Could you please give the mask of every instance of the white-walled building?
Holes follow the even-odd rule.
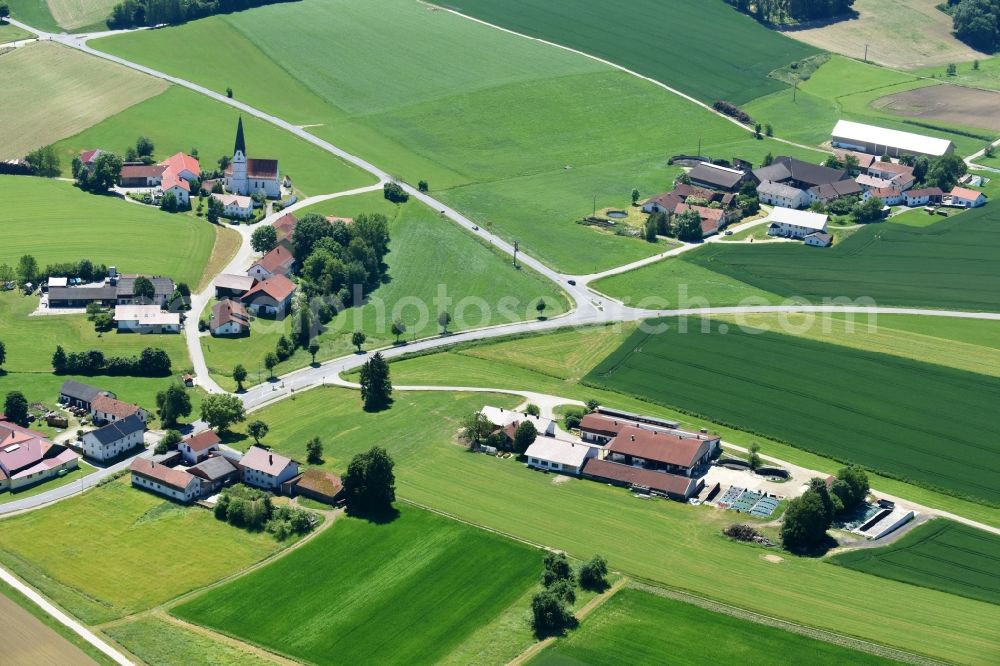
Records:
[[[534,426],[538,434],[550,437],[554,436],[556,427],[555,422],[549,419],[534,416],[513,410],[488,406],[484,406],[480,412],[484,417],[497,427],[504,428],[514,423],[520,423],[526,421],[531,422]]]
[[[525,452],[528,467],[538,469],[575,475],[579,475],[587,459],[598,457],[599,448],[580,442],[571,442],[550,438],[540,438],[530,445]]]
[[[175,469],[154,461],[148,458],[137,457],[132,462],[130,467],[132,486],[145,489],[180,502],[189,503],[199,498],[201,494],[202,481],[198,478],[183,470]]]
[[[956,146],[950,141],[943,139],[844,120],[839,120],[833,130],[831,136],[832,146],[875,155],[888,155],[892,157],[899,157],[905,155],[921,155],[936,157],[952,153]]]
[[[143,446],[146,423],[134,414],[124,419],[112,422],[96,430],[84,434],[82,444],[84,456],[101,462],[113,459],[133,449]]]
[[[297,476],[299,472],[299,465],[296,461],[256,445],[249,449],[240,461],[243,483],[274,492],[279,492],[282,484]]]
[[[184,461],[189,464],[196,464],[207,458],[210,454],[219,450],[221,440],[217,434],[211,430],[206,430],[202,432],[188,437],[182,440],[178,445],[178,449]]]
[[[119,331],[142,333],[176,333],[180,331],[181,322],[179,313],[163,311],[159,305],[116,305],[114,316]]]
[[[253,201],[251,197],[234,194],[226,194],[212,193],[212,198],[220,202],[223,206],[223,216],[230,219],[246,219],[252,216],[253,210]]]
[[[268,198],[281,198],[281,183],[278,160],[270,159],[248,158],[241,116],[238,124],[233,156],[225,172],[225,184],[228,191],[239,195],[248,196],[256,192],[264,192]]]
[[[955,187],[950,193],[951,201],[951,205],[955,206],[959,206],[967,208],[975,208],[983,205],[988,201],[984,193],[978,191],[959,187]]]
[[[814,232],[826,232],[828,215],[805,211],[800,211],[782,207],[775,207],[769,216],[770,222],[767,234],[797,238],[803,238]]]
[[[807,206],[810,201],[810,196],[806,191],[786,184],[772,181],[764,181],[756,188],[760,202],[771,205],[797,209]]]

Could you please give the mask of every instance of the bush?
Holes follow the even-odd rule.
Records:
[[[736,105],[724,100],[718,100],[713,105],[713,109],[730,117],[734,118],[740,122],[748,125],[753,123],[752,117]]]
[[[407,203],[409,196],[398,183],[390,182],[384,185],[384,198],[394,203]]]
[[[567,408],[564,413],[564,424],[567,429],[571,430],[579,428],[583,417],[587,413],[583,408],[575,407]]]
[[[559,595],[549,590],[543,590],[535,595],[532,600],[532,625],[537,637],[542,637],[562,634],[566,629],[575,625],[577,620]]]
[[[545,587],[550,587],[559,581],[564,580],[572,580],[572,570],[567,557],[564,553],[555,553],[551,552],[546,554],[543,561],[544,565],[544,569],[542,577],[542,582]]]

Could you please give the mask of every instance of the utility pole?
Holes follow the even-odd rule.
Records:
[[[596,216],[596,215],[597,196],[595,192],[593,199],[593,215]]]
[[[866,42],[865,47],[864,62],[867,63],[867,58],[868,48],[869,46]]]
[[[517,255],[519,248],[519,244],[517,240],[514,240],[513,266],[516,268],[518,267],[517,260]]]
[[[698,149],[696,154],[699,158],[701,155],[701,142],[702,142],[701,138],[699,138],[698,143]]]
[[[795,102],[797,93],[797,85],[799,81],[797,77],[793,85],[793,103]]]

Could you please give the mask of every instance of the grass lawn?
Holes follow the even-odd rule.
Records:
[[[526,251],[563,271],[582,273],[631,261],[656,252],[657,247],[583,227],[574,223],[597,207],[625,206],[633,186],[648,194],[665,191],[680,170],[665,163],[672,153],[697,151],[700,139],[704,152],[729,159],[736,155],[759,162],[766,152],[781,152],[774,142],[750,140],[748,133],[681,98],[586,58],[514,36],[408,0],[382,0],[370,3],[307,0],[290,6],[280,4],[167,29],[110,37],[96,43],[103,49],[198,81],[217,90],[233,85],[236,97],[308,126],[313,133],[363,157],[411,183],[426,179],[433,193],[507,239],[518,239]],[[239,66],[205,69],[203,62],[230,62],[239,57]],[[191,45],[182,54],[169,47],[179,41]],[[393,83],[386,84],[383,67],[393,67]],[[389,26],[381,19],[388,11],[397,19]],[[326,38],[331,30],[339,35],[336,46]],[[458,58],[463,68],[448,66]],[[686,128],[698,126],[697,137]]]
[[[79,51],[50,42],[29,45],[4,55],[0,72],[0,85],[9,96],[6,103],[0,106],[0,124],[5,128],[3,144],[0,148],[0,160],[22,158],[30,151],[80,132],[166,89],[165,82],[108,61],[91,57]],[[18,29],[12,26],[0,28],[0,43],[5,42],[5,31]],[[68,174],[71,156],[63,157],[63,168]]]
[[[57,504],[4,520],[0,536],[0,562],[86,624],[96,624],[144,610],[234,573],[276,552],[281,546],[268,534],[252,534],[217,521],[208,510],[181,506],[132,487],[126,477]],[[184,553],[210,553],[194,566]]]
[[[0,262],[16,268],[19,258],[25,254],[33,255],[43,270],[47,264],[78,261],[83,258],[117,267],[120,273],[139,273],[172,277],[177,282],[185,282],[193,287],[199,283],[212,254],[217,228],[203,220],[185,215],[170,215],[155,208],[128,203],[115,197],[88,194],[63,181],[22,176],[0,176],[0,188],[4,192],[5,214],[0,224],[5,240],[0,246]]]
[[[638,331],[589,373],[584,381],[668,405],[784,441],[834,459],[861,464],[869,469],[986,503],[1000,506],[1000,492],[993,480],[1000,469],[1000,448],[991,445],[990,405],[1000,400],[1000,379],[983,375],[772,332],[758,331],[712,322],[708,331],[695,320],[688,321],[689,333],[680,330],[682,320],[667,319],[649,323],[650,332]],[[662,324],[663,332],[652,333],[653,324]]]
[[[395,393],[396,404],[385,412],[370,414],[361,411],[356,391],[320,387],[254,413],[272,427],[266,442],[284,453],[300,456],[308,439],[316,434],[324,440],[328,469],[342,472],[352,455],[377,442],[388,449],[396,462],[397,495],[515,536],[564,550],[580,560],[601,552],[615,570],[684,589],[740,607],[962,663],[983,663],[1000,648],[1000,639],[987,632],[969,633],[970,623],[985,627],[1000,621],[1000,607],[830,566],[821,560],[788,556],[779,564],[763,560],[764,550],[729,541],[718,532],[734,519],[727,512],[666,501],[635,500],[627,491],[597,483],[527,470],[521,462],[470,453],[453,441],[462,417],[485,404],[510,407],[518,401],[514,397],[477,394]],[[637,400],[604,400],[611,394],[589,389],[582,393],[621,407],[666,415],[666,411],[645,409]],[[262,617],[281,626],[281,614],[247,607],[244,617]],[[497,365],[499,372],[526,389],[518,367]],[[402,366],[434,357],[392,364],[393,382],[410,381]],[[232,613],[207,596],[204,612]],[[738,584],[720,584],[720,572],[739,572]],[[466,374],[466,382],[498,384],[489,378]],[[288,576],[318,575],[300,566]],[[765,440],[764,453],[777,453]],[[336,596],[324,598],[326,603],[338,603]],[[256,621],[238,630],[248,633]],[[339,639],[339,632],[330,632],[330,641]],[[480,368],[464,366],[466,373]],[[333,561],[328,545],[326,560]],[[337,523],[329,534],[337,535]]]
[[[374,292],[365,306],[348,310],[332,320],[319,338],[321,349],[317,361],[348,354],[354,349],[350,342],[352,332],[359,328],[367,334],[366,349],[393,344],[392,322],[398,318],[408,326],[404,340],[438,334],[437,313],[446,308],[454,317],[453,330],[536,318],[539,297],[547,303],[546,316],[555,316],[565,311],[569,304],[556,286],[527,270],[516,271],[506,257],[415,200],[402,207],[387,203],[380,192],[326,202],[317,209],[324,214],[355,216],[362,211],[383,212],[391,219],[388,282]],[[262,366],[264,355],[273,350],[281,334],[291,334],[294,316],[280,322],[258,318],[253,322],[250,337],[233,339],[202,337],[202,343],[210,370],[225,387],[236,388],[230,376],[235,364],[242,363],[250,374],[248,383],[258,383],[268,377]],[[275,370],[280,374],[305,366],[312,360],[306,350],[300,350]],[[506,298],[509,313],[499,308]]]
[[[541,570],[541,551],[419,509],[403,506],[397,519],[385,525],[343,516],[327,531],[281,560],[175,608],[173,612],[184,619],[206,625],[311,663],[431,663],[449,656],[481,625],[488,625],[536,584]],[[508,640],[502,633],[493,637],[499,644]],[[288,594],[292,590],[310,591],[306,594]]]
[[[672,259],[598,282],[594,287],[613,297],[635,303],[644,298],[663,295],[673,303],[679,287],[688,284],[688,294],[705,297],[712,306],[738,305],[746,297],[772,294],[805,299],[817,305],[846,298],[853,304],[979,310],[1000,309],[1000,230],[997,209],[987,206],[947,218],[928,227],[914,227],[903,224],[874,224],[861,229],[822,253],[800,244],[711,244]],[[698,281],[710,278],[709,287]]]
[[[9,23],[0,23],[0,44],[3,44],[29,38],[33,38],[34,34],[26,30],[20,28]]]
[[[239,233],[221,224],[215,225],[216,235],[214,244],[201,278],[196,287],[192,285],[192,291],[198,293],[206,288],[211,282],[234,257],[242,245],[242,237]]]
[[[54,19],[62,28],[72,32],[84,28],[100,30],[107,29],[106,19],[110,17],[113,7],[117,4],[116,0],[88,0],[84,3],[77,0],[45,0]]]
[[[965,62],[956,65],[956,76],[947,76],[947,65],[929,68],[921,70],[915,73],[924,76],[933,76],[949,82],[972,87],[1000,90],[1000,56],[979,58],[977,70],[972,62]]]
[[[155,143],[155,159],[163,159],[177,152],[198,150],[203,169],[211,169],[220,156],[232,156],[232,148],[239,111],[202,95],[177,86],[170,86],[163,92],[110,117],[56,144],[62,163],[64,173],[68,173],[72,157],[83,150],[97,147],[122,154],[140,136],[147,136]],[[273,125],[246,115],[243,120],[249,157],[279,159],[281,174],[290,176],[295,187],[306,194],[320,194],[340,191],[372,184],[375,179],[359,169]]]
[[[605,59],[677,88],[710,104],[720,98],[740,104],[783,86],[766,75],[771,71],[817,52],[814,48],[801,44],[769,30],[718,0],[707,0],[694,4],[680,0],[633,0],[625,6],[590,0],[567,3],[553,3],[542,0],[449,0],[442,5],[515,31],[564,45]],[[638,28],[637,17],[644,23],[685,26],[666,41],[655,31]],[[716,49],[715,44],[740,44],[738,50]]]
[[[44,31],[58,33],[62,31],[54,19],[48,3],[44,0],[6,0],[10,10],[11,17]]]
[[[198,666],[261,666],[273,664],[272,660],[263,658],[248,650],[235,647],[187,628],[166,618],[152,615],[104,628],[104,633],[148,664]]]
[[[96,471],[96,468],[81,460],[77,469],[67,472],[65,476],[41,483],[26,489],[15,492],[5,491],[0,493],[0,505],[7,503],[24,499],[67,485],[81,481],[86,476]]]
[[[859,549],[835,555],[830,561],[835,564],[882,577],[980,600],[1000,605],[1000,581],[995,574],[1000,563],[1000,536],[944,519],[937,519],[913,530],[891,545],[880,548]]]
[[[883,127],[944,138],[953,141],[959,154],[970,154],[981,148],[986,140],[969,137],[949,130],[955,129],[990,136],[992,131],[966,126],[961,127],[938,121],[929,121],[935,128],[930,128],[909,123],[901,116],[875,108],[871,105],[881,98],[895,93],[939,84],[934,81],[835,55],[815,71],[809,79],[800,83],[797,91],[786,89],[759,98],[745,106],[746,111],[759,121],[772,123],[778,136],[810,145],[820,145],[830,140],[830,133],[839,118],[872,124]]]
[[[444,352],[394,362],[390,365],[395,384],[475,386],[529,390],[585,401],[595,398],[604,404],[631,411],[676,420],[689,430],[704,428],[723,437],[724,441],[745,447],[754,442],[761,444],[763,453],[826,474],[834,474],[842,465],[832,460],[772,439],[740,430],[614,391],[581,385],[581,380],[596,364],[624,342],[635,329],[635,324],[587,328],[479,344],[463,345]],[[1000,527],[1000,513],[996,509],[886,477],[870,473],[871,483],[877,490]],[[900,317],[892,326],[934,336],[951,337],[961,342],[980,344],[979,339],[968,334],[974,329],[952,329],[952,320],[908,317]],[[298,438],[305,442],[310,435],[304,430]],[[989,334],[981,329],[976,334],[984,336]]]
[[[573,664],[603,665],[660,663],[665,654],[672,660],[699,663],[783,664],[886,664],[895,662],[743,619],[726,615],[637,589],[626,588],[617,593],[583,621],[581,627],[560,639],[528,663],[537,665],[566,666]]]

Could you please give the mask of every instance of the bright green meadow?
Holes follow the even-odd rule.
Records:
[[[103,632],[148,664],[188,666],[266,666],[274,663],[247,650],[243,650],[183,627],[169,620],[154,616],[147,616],[105,628]]]

